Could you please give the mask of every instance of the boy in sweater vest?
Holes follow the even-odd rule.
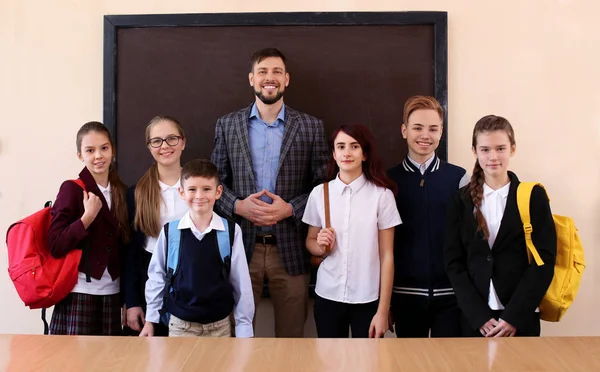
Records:
[[[423,96],[413,96],[405,103],[403,121],[401,128],[403,137],[407,140],[408,154],[400,164],[388,171],[388,175],[397,184],[399,192],[396,197],[397,208],[403,219],[403,224],[396,226],[394,241],[395,272],[391,308],[397,337],[460,337],[460,319],[461,313],[457,305],[454,293],[445,272],[442,253],[446,214],[446,207],[453,193],[469,181],[465,169],[445,162],[438,158],[435,153],[443,132],[443,109],[435,97]]]
[[[252,321],[254,314],[254,303],[248,267],[239,225],[234,225],[235,231],[229,256],[224,259],[221,255],[218,234],[228,228],[226,222],[212,210],[216,201],[221,195],[222,191],[216,166],[207,160],[192,160],[183,167],[181,174],[180,196],[189,205],[189,211],[177,222],[169,224],[168,230],[163,229],[158,238],[149,266],[145,293],[147,304],[146,321],[140,336],[153,336],[154,324],[159,323],[163,314],[169,314],[168,320],[169,336],[231,337],[233,333],[230,314],[233,312],[235,337],[253,337]],[[167,274],[167,247],[169,256],[173,253],[173,247],[168,246],[166,234],[180,234],[178,267],[170,280],[170,289],[166,289],[165,282],[170,278]]]

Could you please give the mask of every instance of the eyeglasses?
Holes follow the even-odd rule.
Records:
[[[182,137],[180,136],[170,136],[164,139],[160,138],[153,138],[148,141],[148,143],[151,147],[155,148],[159,148],[162,146],[163,142],[165,142],[170,146],[176,146],[179,142]]]

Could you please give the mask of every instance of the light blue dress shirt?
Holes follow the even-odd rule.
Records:
[[[258,191],[265,189],[272,193],[275,193],[277,173],[280,153],[284,131],[285,105],[283,105],[275,121],[271,125],[262,120],[255,103],[252,107],[249,118],[249,143],[254,175],[256,183],[256,188]],[[268,233],[272,232],[272,228],[268,227],[260,227],[259,232],[264,233]],[[272,203],[272,199],[264,195],[260,199],[268,203]]]

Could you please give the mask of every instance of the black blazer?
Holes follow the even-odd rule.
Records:
[[[444,257],[447,273],[454,289],[460,307],[473,329],[478,329],[492,317],[492,310],[488,307],[489,282],[492,277],[496,292],[505,309],[500,317],[518,329],[528,327],[527,320],[539,305],[553,278],[556,252],[556,233],[547,195],[544,189],[538,186],[534,187],[531,198],[530,207],[531,223],[533,227],[532,240],[545,265],[538,267],[534,261],[529,265],[523,229],[517,205],[517,187],[520,182],[514,173],[509,172],[511,183],[504,213],[497,237],[491,250],[478,227],[474,214],[474,206],[466,186],[455,193],[448,207],[448,217],[444,248]]]

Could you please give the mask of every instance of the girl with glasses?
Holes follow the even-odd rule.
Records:
[[[181,156],[186,144],[186,139],[182,126],[176,119],[166,116],[156,116],[148,124],[145,134],[147,147],[155,161],[147,171],[140,179],[137,184],[131,187],[128,193],[128,202],[129,216],[133,231],[131,244],[126,251],[124,288],[125,302],[127,309],[127,323],[126,334],[138,334],[145,323],[145,315],[146,303],[144,294],[147,277],[148,266],[161,229],[168,222],[179,219],[187,212],[188,206],[179,196],[181,168]],[[167,336],[168,330],[166,325],[159,324],[155,326],[155,336]]]

